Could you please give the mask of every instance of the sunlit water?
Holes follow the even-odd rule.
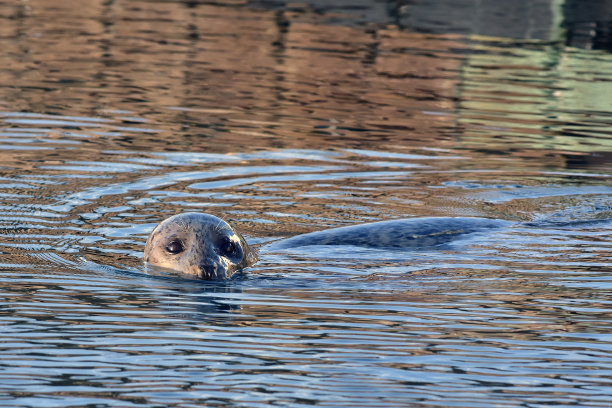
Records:
[[[34,0],[1,4],[0,107],[0,406],[22,407],[131,406],[320,406],[365,407],[424,406],[610,406],[612,399],[611,154],[612,58],[608,52],[568,46],[563,41],[556,1],[538,15],[543,21],[522,20],[531,10],[514,10],[512,29],[470,24],[471,8],[430,9],[410,3],[397,9],[383,3],[331,7],[299,5],[269,9],[256,3],[227,5],[168,2],[98,2],[82,8],[62,2]],[[260,261],[232,281],[209,283],[147,273],[140,262],[146,236],[162,218],[184,211],[205,211],[227,219],[255,246],[295,234],[370,221],[423,216],[478,216],[514,221],[508,228],[468,236],[442,247],[417,250],[312,247],[261,254]],[[498,15],[483,5],[483,15]]]

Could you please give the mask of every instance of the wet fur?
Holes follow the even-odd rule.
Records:
[[[173,270],[203,279],[222,279],[231,277],[236,271],[240,270],[256,261],[256,257],[242,236],[223,220],[208,214],[194,213],[184,213],[169,218],[158,225],[150,235],[145,246],[144,260],[147,265]],[[180,240],[184,250],[178,254],[171,254],[164,249],[173,240]],[[235,244],[236,253],[231,255],[222,253],[220,246],[227,240],[231,240]]]
[[[229,278],[236,272],[257,262],[256,253],[250,248],[242,236],[229,224],[221,219],[211,215],[202,213],[184,213],[169,218],[158,225],[149,236],[144,250],[144,260],[147,264],[173,270],[203,279],[218,279]],[[291,248],[318,245],[344,245],[385,248],[417,248],[432,247],[450,242],[459,235],[508,226],[512,222],[480,218],[454,217],[402,219],[377,222],[337,228],[305,234],[274,242],[264,247],[268,251],[281,250]],[[169,254],[164,248],[174,237],[184,241],[184,252],[178,255]],[[238,246],[235,257],[222,254],[218,243],[225,239],[230,239]]]

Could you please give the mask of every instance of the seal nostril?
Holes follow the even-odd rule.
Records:
[[[217,273],[218,265],[214,264],[204,264],[198,266],[197,269],[199,272],[198,276],[202,279],[210,280],[218,278],[217,277]]]

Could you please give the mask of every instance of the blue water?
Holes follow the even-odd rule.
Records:
[[[440,2],[434,3],[339,2],[333,7],[313,1],[294,5],[255,3],[107,2],[80,8],[59,1],[0,4],[3,49],[0,79],[0,406],[13,407],[269,407],[273,406],[376,407],[527,407],[558,406],[609,407],[612,400],[612,207],[610,66],[607,30],[585,30],[609,22],[604,2],[589,2],[594,14],[576,11],[573,2]],[[390,219],[440,216],[483,217],[513,221],[508,227],[466,236],[440,247],[403,250],[349,247],[308,247],[261,253],[259,262],[227,282],[205,282],[148,271],[140,261],[148,233],[164,218],[185,211],[206,211],[230,221],[255,248],[279,238],[330,228]]]

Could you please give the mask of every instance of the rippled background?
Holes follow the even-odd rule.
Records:
[[[612,82],[612,3],[602,0],[450,1],[267,1],[85,1],[21,0],[0,3],[0,407],[202,406],[467,407],[610,406],[612,391],[611,162]],[[423,216],[479,216],[517,221],[515,227],[468,238],[438,250],[408,251],[344,248],[266,254],[238,280],[210,283],[147,274],[140,262],[147,234],[163,218],[184,211],[207,211],[230,221],[255,245],[304,232],[377,220]]]

